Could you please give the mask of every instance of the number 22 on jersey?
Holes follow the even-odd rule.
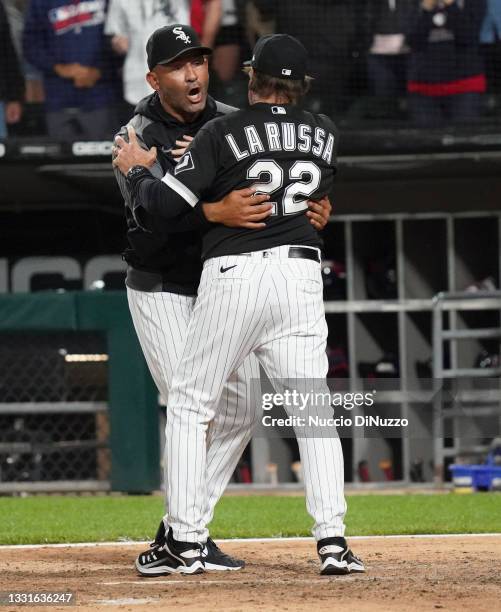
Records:
[[[307,203],[309,197],[319,188],[321,181],[321,170],[316,164],[310,161],[296,161],[290,169],[288,178],[290,182],[285,189],[282,200],[282,215],[289,215],[296,214],[308,208]],[[271,195],[282,188],[284,184],[284,170],[275,160],[258,160],[247,170],[247,179],[259,181],[251,186],[260,194],[267,194]],[[272,215],[278,215],[277,202],[268,202],[273,205]]]

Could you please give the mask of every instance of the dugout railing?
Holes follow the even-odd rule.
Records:
[[[501,291],[441,292],[433,299],[433,377],[434,383],[433,418],[435,481],[439,484],[444,481],[447,462],[461,455],[478,455],[483,464],[483,456],[489,451],[488,437],[497,435],[501,422],[501,368],[498,360],[486,360],[471,367],[461,367],[461,345],[473,341],[492,341],[497,343],[497,356],[501,339],[501,329],[499,325],[489,327],[482,325],[480,313],[493,312],[498,315],[501,311]],[[458,315],[468,313],[477,313],[477,324],[465,328]]]

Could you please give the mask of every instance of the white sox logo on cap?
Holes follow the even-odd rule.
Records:
[[[191,40],[189,36],[182,30],[181,26],[174,28],[173,31],[177,36],[176,35],[176,40],[180,39],[181,40],[186,44],[190,44]]]

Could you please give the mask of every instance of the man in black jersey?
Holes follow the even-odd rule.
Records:
[[[308,198],[317,199],[330,192],[336,168],[337,129],[329,118],[300,110],[294,105],[307,91],[305,47],[288,35],[275,35],[261,39],[255,49],[250,71],[249,94],[251,108],[210,121],[199,132],[173,172],[158,180],[143,166],[136,165],[135,146],[119,140],[120,149],[115,162],[131,184],[137,214],[153,214],[170,219],[189,210],[198,211],[202,202],[217,202],[232,189],[247,187],[269,195],[273,210],[261,231],[215,225],[206,230],[203,239],[204,266],[197,301],[189,324],[186,344],[175,372],[168,404],[166,430],[168,523],[167,552],[190,568],[190,574],[204,570],[203,550],[208,534],[204,513],[208,502],[206,433],[216,415],[224,383],[253,352],[278,390],[286,390],[285,379],[300,381],[323,379],[323,390],[328,367],[326,353],[327,326],[324,312],[320,263],[320,239],[306,216]],[[342,449],[337,435],[325,438],[303,437],[298,439],[303,466],[308,509],[315,522],[313,533],[317,540],[322,574],[342,574],[365,571],[363,564],[349,549],[343,535],[345,510]]]

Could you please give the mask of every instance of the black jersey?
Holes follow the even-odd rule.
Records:
[[[273,214],[266,221],[266,228],[258,231],[214,225],[206,231],[203,241],[203,258],[235,254],[265,249],[286,244],[321,247],[321,239],[305,214],[308,200],[321,198],[331,192],[336,166],[337,130],[332,121],[324,115],[316,115],[293,106],[282,106],[260,103],[211,121],[200,130],[188,151],[180,160],[173,173],[165,175],[161,185],[139,171],[138,178],[143,188],[138,190],[138,201],[154,203],[156,213],[169,217],[180,212],[187,205],[194,207],[201,201],[216,202],[232,190],[252,186],[260,193],[269,193],[273,206]],[[178,196],[177,201],[172,197],[172,191]]]
[[[188,295],[195,295],[198,287],[201,271],[201,232],[208,223],[201,215],[183,213],[166,224],[164,219],[148,213],[143,210],[141,215],[134,215],[134,199],[128,182],[116,167],[114,172],[126,204],[127,236],[129,245],[123,257],[134,271],[129,270],[127,277],[128,286],[137,290],[152,291],[154,287],[166,291]],[[177,161],[171,156],[171,149],[176,148],[175,141],[186,134],[194,136],[202,126],[216,117],[235,111],[234,107],[227,106],[208,97],[206,107],[196,121],[190,124],[182,123],[165,111],[159,99],[158,94],[154,93],[141,101],[136,108],[134,116],[128,125],[134,127],[139,142],[145,148],[156,146],[158,152],[157,161],[151,172],[161,179],[166,172],[173,172]],[[124,127],[119,133],[123,138],[128,134]]]

